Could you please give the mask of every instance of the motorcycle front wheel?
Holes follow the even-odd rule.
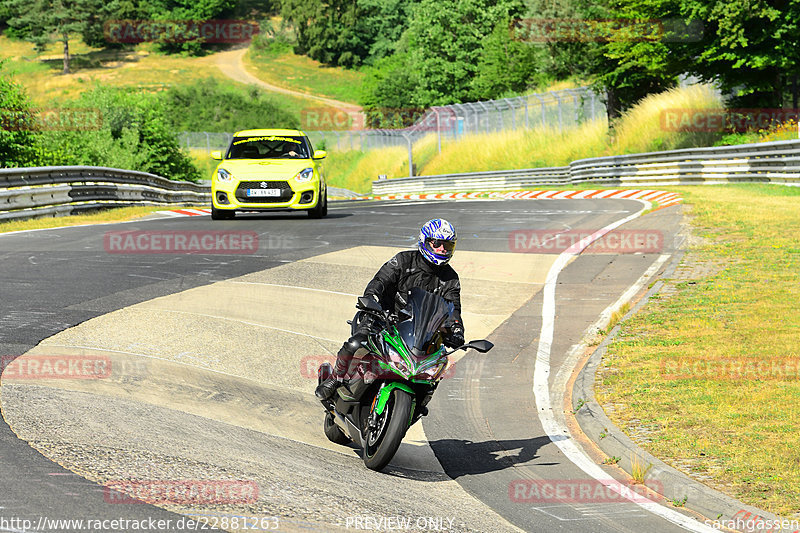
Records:
[[[368,468],[378,471],[384,468],[390,461],[398,449],[407,429],[411,412],[412,398],[407,392],[396,388],[392,392],[382,413],[379,417],[375,429],[368,429],[365,433],[364,445],[362,456],[365,464]]]

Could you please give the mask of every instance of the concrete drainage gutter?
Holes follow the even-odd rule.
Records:
[[[706,517],[710,526],[716,521],[735,531],[783,531],[788,529],[757,527],[758,522],[778,524],[782,519],[775,515],[748,505],[703,484],[672,467],[640,448],[611,421],[597,402],[594,395],[595,375],[608,346],[614,340],[620,328],[618,324],[594,351],[578,374],[572,389],[572,400],[575,418],[582,431],[609,457],[620,458],[616,465],[631,476],[633,459],[646,466],[651,465],[645,478],[645,485],[660,486],[660,493],[664,497]],[[624,318],[622,322],[640,310],[653,294],[659,291],[664,282],[658,281]],[[676,254],[664,273],[666,277],[672,276],[683,254]],[[783,520],[788,525],[789,520]]]

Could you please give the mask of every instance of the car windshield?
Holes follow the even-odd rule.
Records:
[[[234,137],[225,159],[308,159],[310,155],[310,149],[307,139],[302,136],[290,136],[271,135],[263,136]]]

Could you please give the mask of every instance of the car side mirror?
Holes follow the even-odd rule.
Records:
[[[210,153],[211,158],[217,160],[221,160],[223,159],[222,154],[222,152],[218,150],[215,150]]]
[[[323,150],[315,150],[315,151],[312,157],[314,159],[323,159],[327,156],[327,152]]]
[[[493,348],[494,344],[487,340],[474,340],[465,345],[465,347],[474,349],[481,353],[485,353]]]

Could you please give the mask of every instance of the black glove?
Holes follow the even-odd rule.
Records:
[[[450,332],[444,340],[444,344],[450,347],[455,348],[459,347],[465,344],[464,329],[462,324],[456,321],[450,328]]]

